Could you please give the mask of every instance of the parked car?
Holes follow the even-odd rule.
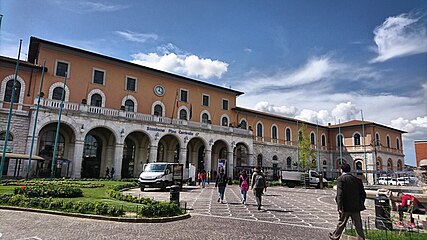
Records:
[[[392,178],[390,177],[379,177],[378,182],[378,184],[383,185],[397,185],[392,183]]]
[[[397,181],[396,185],[403,186],[409,185],[410,183],[409,178],[405,177],[399,177],[398,179],[397,177]]]

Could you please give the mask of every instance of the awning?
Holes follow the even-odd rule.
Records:
[[[427,167],[427,159],[422,159],[424,160],[421,160],[419,164],[420,164],[420,167]]]
[[[27,154],[10,153],[6,153],[5,157],[7,158],[18,159],[29,159],[30,156]],[[45,160],[41,157],[36,155],[33,155],[31,156],[32,160]],[[0,151],[0,157],[4,156],[3,155],[2,151],[1,153]]]

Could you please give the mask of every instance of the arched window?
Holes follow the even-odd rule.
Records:
[[[387,169],[388,171],[392,171],[393,170],[393,166],[392,159],[389,158],[387,162]]]
[[[286,161],[286,165],[288,169],[291,169],[292,167],[292,162],[291,157],[288,157]]]
[[[278,127],[274,126],[272,128],[272,134],[271,132],[272,136],[271,135],[272,139],[277,139],[277,128]]]
[[[277,155],[274,155],[272,159],[274,161],[278,161],[278,159]]]
[[[0,141],[4,141],[6,138],[6,132],[1,132],[0,135]],[[8,141],[13,141],[13,136],[9,133]]]
[[[245,129],[247,129],[247,122],[244,120],[243,119],[240,123],[240,128]]]
[[[263,127],[261,123],[258,123],[257,126],[257,137],[263,137]]]
[[[209,115],[207,113],[203,113],[202,116],[202,123],[206,123],[206,125],[209,121]]]
[[[161,118],[163,111],[163,109],[161,105],[160,104],[156,104],[154,107],[154,115],[156,116],[160,116]]]
[[[402,161],[399,159],[398,158],[397,165],[397,169],[398,171],[402,171],[403,170]]]
[[[362,161],[357,161],[355,165],[356,173],[358,175],[363,175],[363,170]]]
[[[323,162],[323,165],[327,165],[327,161],[325,159]]]
[[[100,94],[96,93],[91,96],[91,101],[90,105],[92,106],[101,107],[102,105],[102,98]]]
[[[359,133],[355,133],[353,137],[354,141],[354,145],[356,146],[360,146],[361,142],[360,144],[360,134]]]
[[[322,135],[321,142],[322,146],[326,146],[326,136],[324,135]]]
[[[396,149],[399,150],[400,150],[400,143],[399,138],[396,138]]]
[[[4,102],[11,102],[13,87],[14,80],[12,79],[13,80],[9,80],[6,85],[6,89],[4,97]],[[15,87],[15,92],[14,103],[18,103],[19,101],[21,85],[21,84],[17,79]]]
[[[43,157],[45,159],[51,159],[54,151],[55,141],[56,135],[56,131],[52,130],[44,133],[39,137],[40,146],[39,147],[39,155]],[[63,135],[59,132],[57,146],[56,157],[61,158],[64,156],[65,148],[65,141]]]
[[[63,88],[61,87],[57,87],[55,88],[54,89],[52,95],[52,99],[55,100],[62,100],[62,96]]]
[[[310,135],[310,143],[313,145],[315,145],[315,134],[312,132]]]
[[[379,133],[376,133],[375,136],[375,144],[376,146],[380,146],[380,137]]]
[[[224,116],[225,117],[222,117],[221,121],[221,125],[224,126],[228,126],[228,118]]]
[[[187,120],[187,111],[185,109],[181,109],[179,113],[179,119],[183,120]]]
[[[291,131],[288,127],[286,130],[286,141],[291,141]]]
[[[387,148],[390,148],[391,147],[390,136],[387,135],[386,140]]]
[[[134,112],[134,102],[131,100],[129,99],[125,101],[125,111],[130,112]]]

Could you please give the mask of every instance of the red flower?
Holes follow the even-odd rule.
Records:
[[[25,188],[25,186],[21,186],[21,189],[24,190]]]

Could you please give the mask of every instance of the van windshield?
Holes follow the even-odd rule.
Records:
[[[166,165],[167,164],[149,164],[145,167],[144,171],[149,172],[164,172]]]

